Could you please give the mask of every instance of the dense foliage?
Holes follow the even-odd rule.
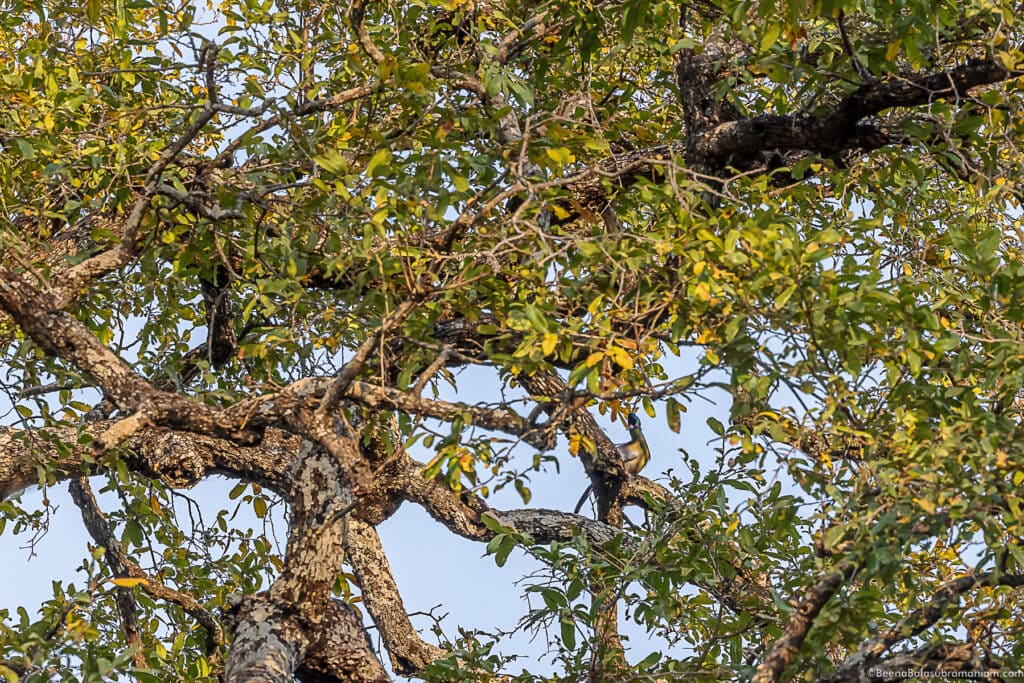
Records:
[[[375,529],[404,503],[421,507],[453,534],[479,542],[500,564],[519,547],[547,568],[527,586],[561,680],[857,681],[906,671],[993,674],[1024,662],[1024,511],[1022,443],[1024,260],[1021,225],[1021,8],[1011,0],[762,0],[423,1],[229,0],[216,4],[4,2],[0,20],[0,344],[11,411],[0,431],[0,521],[5,534],[45,525],[46,513],[19,504],[19,490],[69,484],[91,538],[87,585],[57,584],[40,613],[0,614],[0,672],[10,680],[383,681],[393,674],[439,680],[494,680],[508,668],[485,634],[449,633],[436,645],[412,626]],[[661,483],[629,473],[597,412],[622,422],[632,410],[679,433],[674,476]],[[554,464],[584,468],[594,485],[597,518],[529,507],[531,484]],[[239,480],[214,521],[201,527],[182,510],[180,491],[216,474]],[[279,502],[287,506],[287,544],[235,525],[239,504],[264,519]],[[729,397],[719,417],[695,426],[686,408],[697,399]],[[618,626],[626,618],[659,639],[624,650]],[[492,508],[495,489],[518,490],[523,509]],[[363,615],[375,625],[386,669],[365,635]],[[644,507],[642,527],[623,518],[624,505]]]

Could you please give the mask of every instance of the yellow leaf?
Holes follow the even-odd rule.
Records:
[[[542,340],[541,347],[545,356],[549,355],[554,351],[557,346],[558,340],[558,335],[551,333],[545,333]]]
[[[699,301],[706,301],[710,300],[710,289],[707,283],[701,282],[694,287],[693,294],[693,298]]]
[[[929,514],[934,514],[936,510],[936,507],[934,503],[928,500],[920,498],[914,498],[914,502],[925,512]]]
[[[634,362],[626,350],[614,345],[610,345],[607,349],[607,353],[612,359],[615,362],[623,368],[628,370],[634,368]]]
[[[568,149],[564,147],[560,147],[558,148],[548,148],[545,150],[548,157],[558,164],[561,165],[574,162],[576,159],[574,154]]]
[[[140,585],[148,585],[148,580],[140,577],[120,577],[112,579],[112,583],[120,587],[131,588]]]
[[[590,354],[585,361],[585,365],[588,367],[593,367],[600,363],[603,359],[605,355],[604,352],[597,351]]]
[[[1006,69],[1012,71],[1016,69],[1016,61],[1014,53],[1005,51],[997,51],[997,57]]]
[[[560,220],[563,220],[567,218],[571,215],[570,212],[563,207],[557,204],[552,204],[551,208],[556,217]]]

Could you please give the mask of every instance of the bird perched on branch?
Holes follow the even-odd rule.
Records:
[[[630,474],[637,474],[645,467],[650,458],[650,450],[642,431],[640,421],[637,415],[632,412],[628,414],[626,423],[631,437],[630,441],[617,445],[617,449],[623,460],[625,470]],[[592,483],[584,492],[574,509],[574,514],[578,514],[587,498],[593,490]]]

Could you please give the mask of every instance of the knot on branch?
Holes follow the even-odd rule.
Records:
[[[206,456],[194,447],[194,441],[183,438],[171,431],[164,431],[149,441],[142,454],[142,466],[167,486],[173,488],[188,488],[199,482],[207,472],[210,464]]]

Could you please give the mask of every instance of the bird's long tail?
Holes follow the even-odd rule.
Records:
[[[590,484],[583,493],[579,500],[574,509],[574,514],[578,514],[583,505],[591,493],[594,485]]]

